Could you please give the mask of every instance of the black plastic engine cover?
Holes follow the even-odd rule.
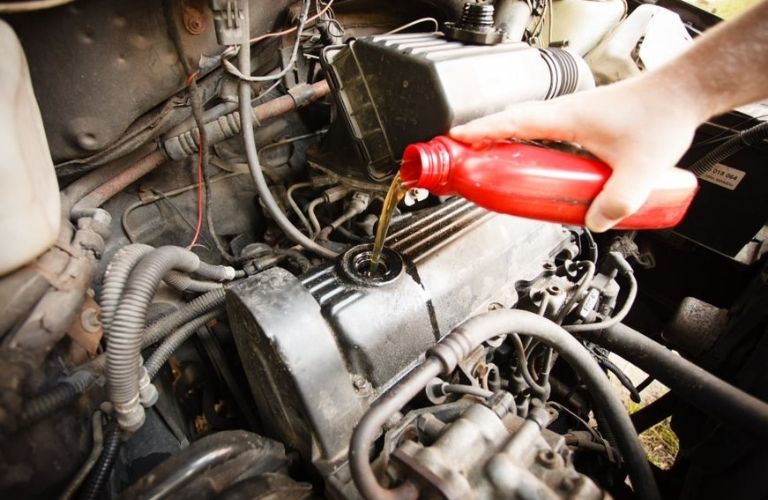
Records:
[[[458,124],[501,110],[513,103],[531,100],[542,100],[594,87],[594,80],[585,62],[578,56],[562,49],[538,49],[523,43],[507,43],[491,46],[468,45],[444,39],[442,35],[429,33],[376,35],[355,40],[342,47],[328,47],[323,53],[323,63],[337,103],[338,117],[331,126],[321,149],[311,159],[317,168],[356,180],[379,181],[393,174],[405,148],[410,143],[428,140]]]
[[[515,281],[531,279],[541,272],[543,263],[572,244],[571,234],[561,226],[490,213],[462,200],[452,200],[438,208],[422,212],[395,230],[387,240],[393,272],[390,281],[374,283],[349,270],[351,254],[298,278],[281,268],[273,268],[241,282],[228,290],[227,309],[240,355],[264,424],[276,435],[320,466],[336,464],[345,459],[352,430],[367,407],[382,391],[401,377],[431,346],[474,313],[486,310],[492,302],[508,307],[516,303]]]

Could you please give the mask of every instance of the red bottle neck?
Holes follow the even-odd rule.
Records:
[[[444,137],[438,137],[426,143],[419,143],[410,145],[404,150],[403,161],[400,171],[401,178],[404,183],[415,183],[411,187],[421,188],[438,193],[448,184],[452,165],[457,148],[462,148],[461,144]]]

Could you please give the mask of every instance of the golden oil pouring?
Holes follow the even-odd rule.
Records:
[[[408,190],[407,186],[401,182],[401,177],[399,172],[393,179],[384,201],[379,219],[370,262],[370,274],[375,273],[378,267],[385,240],[392,217],[394,211],[399,202],[403,199]]]

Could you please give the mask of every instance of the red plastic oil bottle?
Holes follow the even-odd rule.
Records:
[[[524,217],[572,225],[584,225],[587,209],[611,175],[612,169],[601,161],[593,158],[519,142],[499,141],[477,146],[465,144],[440,136],[428,142],[412,144],[406,148],[400,172],[401,180],[410,187],[424,188],[437,195],[457,194],[489,210]],[[655,229],[671,227],[680,222],[698,189],[695,176],[671,175],[661,180],[639,211],[621,221],[616,227],[620,229]]]

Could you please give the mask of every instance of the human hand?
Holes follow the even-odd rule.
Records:
[[[698,124],[707,118],[706,113],[687,97],[684,89],[671,89],[650,79],[638,78],[588,91],[547,101],[516,104],[503,111],[452,129],[449,135],[458,140],[469,143],[487,139],[522,139],[557,140],[577,143],[612,167],[613,173],[601,192],[592,203],[586,215],[586,224],[592,231],[601,232],[607,230],[639,209],[647,199],[654,187],[670,176],[693,176],[690,172],[674,167],[689,147]]]

